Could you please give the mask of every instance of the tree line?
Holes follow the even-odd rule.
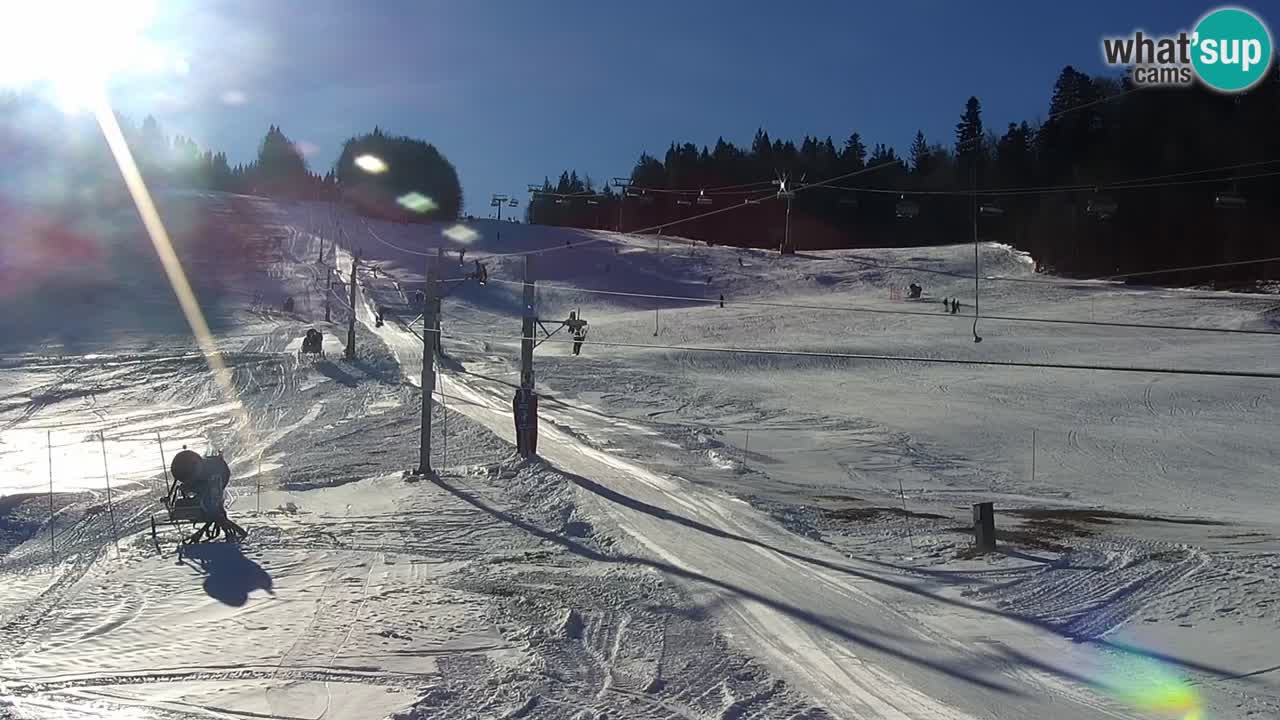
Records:
[[[786,207],[769,181],[787,176],[794,188],[840,176],[845,179],[798,192],[791,203],[791,245],[798,250],[971,242],[978,207],[997,210],[977,216],[979,238],[1030,251],[1040,267],[1074,275],[1104,275],[1280,256],[1280,65],[1274,63],[1268,76],[1248,92],[1230,97],[1201,88],[1139,88],[1124,80],[1090,76],[1067,65],[1057,77],[1043,121],[1010,123],[997,131],[985,126],[980,99],[971,96],[958,115],[953,136],[941,140],[918,132],[904,157],[887,144],[871,144],[855,131],[842,141],[806,136],[798,142],[771,137],[761,128],[746,148],[720,138],[710,147],[673,141],[661,159],[644,152],[634,165],[625,194],[568,170],[554,183],[546,179],[525,210],[528,222],[601,229],[641,230],[737,204],[743,208],[675,225],[666,232],[718,244],[778,249],[783,239]],[[1280,262],[1142,278],[1144,282],[1241,284],[1280,276]]]
[[[224,152],[201,148],[194,140],[181,134],[169,135],[152,115],[137,123],[117,113],[116,120],[144,179],[153,187],[195,189],[267,196],[290,200],[343,200],[365,214],[405,221],[450,220],[458,218],[464,198],[455,168],[434,145],[407,137],[387,135],[381,128],[347,140],[335,166],[322,174],[313,172],[299,146],[279,126],[271,125],[259,143],[254,161],[232,165]],[[117,204],[125,199],[119,173],[98,128],[88,118],[68,116],[33,95],[0,95],[0,149],[6,150],[8,176],[14,185],[58,190],[49,194],[25,193],[22,201],[54,212],[73,207],[87,208],[80,200],[92,199],[99,204]],[[361,168],[356,160],[365,155],[376,157],[383,169],[372,172]]]

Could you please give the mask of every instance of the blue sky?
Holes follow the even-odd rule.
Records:
[[[431,141],[457,166],[470,212],[485,216],[491,192],[506,192],[526,199],[525,185],[572,167],[599,180],[628,173],[642,150],[661,155],[673,139],[711,145],[719,135],[742,145],[762,126],[774,137],[832,136],[838,144],[853,131],[904,152],[918,128],[932,141],[950,144],[955,123],[969,95],[980,97],[989,129],[1045,114],[1056,74],[1067,63],[1089,72],[1103,72],[1099,37],[1142,29],[1163,34],[1187,28],[1215,4],[1177,0],[1040,2],[895,0],[891,2],[718,0],[623,2],[568,0],[543,2],[456,0],[452,2],[238,0],[164,4],[152,35],[181,50],[190,68],[186,76],[126,83],[113,93],[119,109],[135,118],[152,112],[170,132],[181,132],[240,161],[248,161],[270,123],[307,148],[310,167],[321,172],[331,167],[343,139],[374,127]],[[1274,28],[1264,6],[1250,6]]]

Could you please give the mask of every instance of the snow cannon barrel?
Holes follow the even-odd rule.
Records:
[[[204,459],[196,452],[184,449],[175,455],[170,466],[170,471],[173,477],[182,488],[191,489],[197,487],[203,473]]]

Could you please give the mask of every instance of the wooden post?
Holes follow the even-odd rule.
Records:
[[[118,538],[118,532],[115,518],[110,485],[105,444],[105,435],[104,431],[100,431],[100,438],[104,467],[104,478],[106,485],[108,510],[113,534],[113,539],[118,555],[119,551]]]
[[[1034,485],[1036,478],[1036,458],[1037,452],[1036,433],[1036,429],[1033,428],[1032,433],[1032,449],[1031,480]]]
[[[444,435],[444,445],[443,458],[440,462],[444,468],[448,468],[449,464],[449,406],[444,404],[444,377],[436,378],[440,385],[440,428]]]
[[[346,360],[350,362],[354,361],[356,352],[355,341],[355,336],[357,292],[357,276],[360,259],[360,251],[352,251],[352,267],[350,277],[350,315],[348,325],[348,332],[345,353]]]
[[[910,525],[910,518],[905,499],[905,493],[901,478],[899,478],[900,491],[900,495],[904,513],[904,521],[911,546],[914,550],[914,541]]]
[[[994,551],[996,546],[993,503],[989,502],[973,503],[973,511],[975,542],[975,546],[979,552],[986,553]]]
[[[162,464],[162,469],[165,479],[165,495],[167,498],[170,488],[170,480],[168,472],[168,467],[166,457],[163,448],[162,438],[158,429],[156,432],[158,445],[161,456]]]
[[[743,465],[744,469],[748,469],[749,445],[749,428],[745,432],[745,436],[743,458]]]
[[[49,466],[49,530],[51,554],[51,572],[56,564],[56,556],[54,526],[54,501],[53,497],[54,487],[52,465],[51,431],[47,431],[48,462]]]

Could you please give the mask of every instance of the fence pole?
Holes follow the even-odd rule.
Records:
[[[51,572],[56,564],[56,555],[54,525],[54,487],[52,463],[51,431],[47,431],[48,464],[49,468],[49,529],[51,556]]]
[[[261,516],[261,479],[262,475],[261,460],[261,450],[258,455],[257,462],[256,487],[257,501],[257,515]]]
[[[743,458],[743,468],[748,469],[749,446],[749,429],[745,429],[745,436]]]
[[[447,408],[443,383],[443,373],[437,375],[440,390],[441,414],[443,438],[443,456],[442,467],[447,467],[448,463],[448,437]]]
[[[1031,476],[1031,480],[1034,485],[1036,476],[1036,457],[1037,453],[1036,444],[1036,429],[1033,428],[1032,435],[1032,453]]]
[[[158,429],[156,432],[158,446],[162,462],[162,469],[165,480],[165,495],[167,498],[170,488],[170,481],[167,462],[163,447],[162,438]]]
[[[900,494],[901,500],[904,512],[904,521],[911,546],[914,550],[914,540],[910,525],[910,520],[909,513],[905,499],[905,493],[901,479],[899,476]]]
[[[104,468],[104,479],[106,483],[108,511],[112,528],[113,539],[117,552],[117,557],[119,553],[118,532],[114,512],[109,476],[105,443],[105,435],[104,431],[100,431],[100,438]]]

